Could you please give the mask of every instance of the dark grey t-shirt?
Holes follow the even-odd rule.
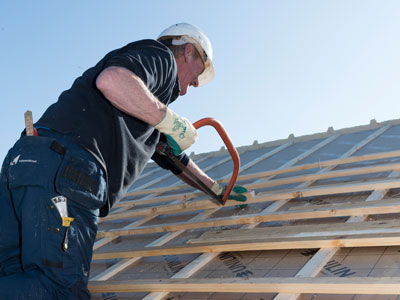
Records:
[[[100,216],[105,216],[112,205],[123,197],[129,187],[141,172],[155,151],[155,147],[161,135],[154,127],[115,108],[96,87],[96,78],[104,69],[110,66],[118,66],[126,68],[141,78],[148,88],[161,102],[168,105],[178,97],[180,91],[175,60],[171,51],[164,45],[154,40],[141,40],[127,45],[109,53],[93,67],[84,72],[82,76],[76,79],[71,88],[63,92],[56,103],[52,104],[36,124],[38,126],[44,126],[59,132],[72,135],[75,142],[81,145],[96,157],[106,171],[108,183],[108,203],[101,209]]]

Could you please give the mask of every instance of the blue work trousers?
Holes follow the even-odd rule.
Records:
[[[73,142],[68,137],[46,129],[41,129],[38,136],[23,136],[7,154],[1,170],[0,195],[0,299],[14,300],[25,299],[69,299],[90,299],[90,294],[87,288],[93,246],[97,230],[97,218],[99,209],[104,203],[106,196],[106,183],[102,169],[92,155]],[[68,217],[74,218],[73,222],[63,224],[56,199],[66,200]]]

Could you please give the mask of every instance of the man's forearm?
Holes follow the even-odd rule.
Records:
[[[190,159],[187,165],[187,168],[198,178],[206,185],[210,188],[211,188],[214,182],[214,180],[212,179],[203,171]],[[179,174],[181,175],[177,175],[181,180],[193,187],[202,191],[206,193],[206,191],[204,190],[195,182],[187,175],[184,173]]]
[[[120,110],[145,122],[153,126],[159,123],[165,116],[167,107],[154,96],[139,77],[127,69],[120,67],[108,67],[99,74],[96,81],[96,86],[111,103],[113,105]]]

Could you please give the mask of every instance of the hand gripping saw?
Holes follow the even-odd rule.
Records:
[[[202,187],[213,200],[218,204],[225,205],[226,202],[230,193],[233,188],[238,176],[240,167],[240,158],[238,153],[235,147],[231,141],[226,131],[221,123],[217,120],[213,118],[204,118],[192,124],[197,129],[208,125],[214,127],[221,138],[230,154],[234,164],[233,172],[231,178],[222,198],[218,195],[217,195],[206,185],[189,170],[178,158],[174,156],[171,149],[167,144],[163,142],[159,142],[157,145],[156,150],[159,154],[166,155],[170,158],[181,171],[187,175],[197,184]]]

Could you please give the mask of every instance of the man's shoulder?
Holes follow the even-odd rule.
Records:
[[[160,59],[156,59],[156,61],[167,63],[168,65],[173,66],[174,64],[174,56],[172,52],[163,44],[155,40],[149,39],[144,39],[129,43],[122,47],[114,50],[106,54],[102,61],[108,62],[105,64],[114,64],[117,60],[124,61],[124,64],[131,64],[135,61],[135,64],[141,64],[146,65],[146,63],[150,63],[150,66],[155,66],[150,62],[154,62],[154,58],[162,58]]]
[[[132,42],[126,45],[125,47],[130,48],[151,48],[168,51],[169,53],[169,49],[165,45],[161,43],[156,40],[150,39],[142,39],[144,40],[140,40]]]

